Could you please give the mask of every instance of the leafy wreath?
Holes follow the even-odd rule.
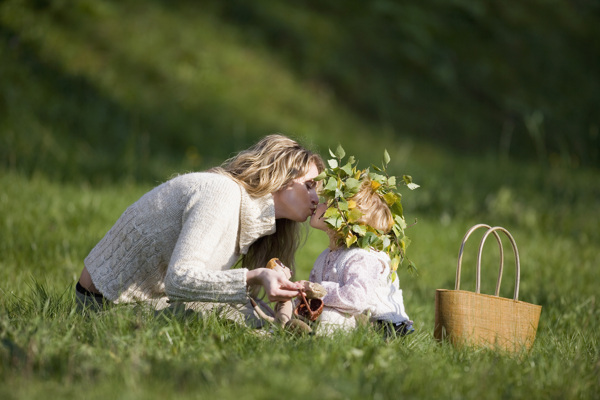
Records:
[[[387,253],[391,260],[392,279],[395,279],[398,266],[404,262],[406,248],[410,242],[404,232],[407,227],[403,214],[402,195],[397,192],[397,180],[395,176],[391,176],[385,171],[391,159],[386,149],[384,153],[382,167],[372,165],[374,172],[369,169],[358,170],[354,156],[350,156],[345,164],[342,161],[346,154],[340,144],[334,152],[329,150],[330,155],[334,158],[328,160],[328,167],[316,177],[314,181],[323,181],[320,193],[323,202],[326,202],[328,207],[324,215],[324,220],[329,227],[337,233],[338,239],[338,245],[347,247],[372,248]],[[362,215],[352,198],[359,190],[363,181],[368,177],[371,182],[371,187],[388,205],[393,217],[393,227],[388,233],[358,222]],[[412,182],[412,177],[404,174],[400,182],[412,190],[420,186]],[[411,271],[417,271],[414,263],[408,260],[407,268]]]

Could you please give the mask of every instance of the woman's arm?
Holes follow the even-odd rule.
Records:
[[[274,271],[261,268],[251,271],[244,269],[228,269],[238,258],[238,246],[239,216],[241,200],[240,188],[231,180],[224,181],[220,180],[219,185],[209,185],[196,193],[190,198],[182,219],[182,227],[169,264],[165,279],[165,289],[170,299],[186,301],[204,301],[238,303],[247,302],[247,284],[255,284],[263,286],[270,300],[288,300],[297,294],[298,286]]]
[[[237,259],[237,243],[241,195],[238,184],[225,178],[204,182],[187,201],[181,220],[181,228],[168,264],[165,279],[165,290],[170,300],[189,301],[202,301],[236,303],[243,303],[247,300],[246,289],[246,269],[230,269]]]

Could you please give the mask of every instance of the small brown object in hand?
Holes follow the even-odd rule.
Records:
[[[302,291],[299,291],[300,296],[302,301],[294,310],[294,315],[303,318],[307,319],[311,321],[316,321],[322,312],[324,305],[323,300],[319,298],[308,299]]]

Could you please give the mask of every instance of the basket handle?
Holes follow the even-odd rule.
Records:
[[[468,230],[463,238],[459,252],[458,256],[458,260],[455,284],[455,290],[459,290],[460,286],[461,270],[462,260],[464,249],[466,242],[471,234],[476,230],[483,227],[488,229],[492,229],[490,225],[484,224],[477,224],[472,227]],[[499,245],[500,255],[500,261],[498,278],[496,286],[495,295],[499,297],[499,292],[500,288],[503,270],[504,259],[504,255],[502,243],[498,234],[494,230],[493,232]],[[480,291],[480,280],[479,276],[480,268],[478,268],[477,271],[476,288],[476,292],[479,293]]]
[[[499,241],[496,231],[500,231],[505,233],[510,241],[514,251],[516,263],[516,271],[515,282],[514,295],[513,299],[518,302],[518,296],[520,281],[520,260],[517,246],[515,241],[512,235],[505,228],[497,226],[487,230],[481,240],[478,253],[477,262],[477,273],[476,292],[479,293],[480,281],[480,272],[482,253],[483,248],[485,241],[490,233],[495,233],[494,234]],[[499,281],[501,279],[499,276]]]

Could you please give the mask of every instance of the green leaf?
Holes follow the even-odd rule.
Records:
[[[322,171],[321,173],[314,178],[312,179],[315,181],[320,181],[324,179],[327,175],[326,171]]]
[[[383,241],[379,236],[375,235],[374,236],[374,240],[372,240],[372,246],[379,250],[382,250]]]
[[[391,186],[395,186],[396,184],[396,177],[394,176],[392,176],[388,178],[388,185]]]
[[[342,219],[338,217],[333,217],[325,219],[326,224],[327,223],[335,229],[338,229],[342,224]]]
[[[377,181],[381,183],[384,183],[388,180],[387,179],[384,175],[373,173],[369,173],[369,176],[371,180]]]
[[[336,157],[341,160],[345,155],[346,154],[342,146],[340,145],[337,146],[335,153],[335,157]]]
[[[400,225],[396,224],[394,224],[392,228],[393,233],[394,233],[397,238],[402,239],[404,236],[403,230],[401,229]],[[391,251],[395,251],[397,250],[393,250]]]
[[[390,161],[391,160],[388,152],[386,148],[384,151],[384,163],[387,167],[387,165]]]
[[[358,191],[358,187],[357,189],[349,190],[348,190],[343,193],[343,197],[346,198],[350,199],[351,198],[355,195],[356,195]]]
[[[349,247],[354,243],[357,241],[357,237],[354,235],[350,233],[346,236],[345,240],[346,246]]]
[[[356,233],[360,236],[364,236],[365,235],[367,231],[365,227],[362,225],[357,224],[353,224],[351,227],[352,231]]]
[[[382,248],[385,249],[390,245],[390,240],[388,236],[387,235],[383,237],[382,242]]]
[[[349,176],[353,175],[352,168],[352,167],[351,163],[347,163],[347,164],[340,168],[347,176]]]
[[[330,218],[332,217],[339,218],[340,216],[339,210],[334,207],[329,207],[324,214],[324,218]]]
[[[400,215],[398,216],[403,216],[403,209],[402,205],[400,201],[397,201],[390,206],[390,210],[395,214]]]
[[[409,261],[407,267],[407,268],[411,274],[413,274],[417,275],[418,274],[418,270],[415,264],[415,263],[410,260]]]
[[[414,190],[420,187],[420,185],[414,183],[411,183],[407,184],[407,186],[410,190]]]
[[[407,226],[405,221],[404,218],[399,215],[396,215],[395,219],[395,223],[397,223],[400,227],[402,230],[406,229],[406,225]]]
[[[329,178],[329,179],[327,182],[327,183],[324,188],[326,190],[335,191],[337,188],[337,179],[335,178]]]
[[[329,154],[332,156],[330,157],[334,157],[335,158],[336,156],[334,152],[330,149],[329,150]]]
[[[400,263],[400,259],[398,256],[395,256],[391,259],[390,268],[394,273],[396,271]]]
[[[364,236],[358,239],[357,243],[359,247],[364,249],[365,248],[369,247],[370,243],[369,245],[368,239]]]
[[[334,159],[329,159],[328,162],[330,168],[333,169],[337,168],[338,166],[338,161]]]
[[[354,178],[348,178],[346,181],[346,189],[350,190],[357,189],[360,187],[360,181]]]
[[[397,202],[398,198],[398,196],[393,192],[387,192],[383,197],[384,201],[386,202],[388,206],[392,206],[393,205]]]
[[[405,248],[409,247],[409,246],[411,242],[410,238],[406,237],[404,237],[403,240],[405,244]]]
[[[338,208],[343,211],[348,211],[348,204],[346,200],[345,199],[338,201]]]
[[[373,244],[377,239],[377,235],[371,232],[367,232],[364,236],[363,238],[367,245],[369,246]]]
[[[354,208],[348,212],[347,218],[349,223],[354,223],[358,221],[362,216],[363,215],[358,208]]]

